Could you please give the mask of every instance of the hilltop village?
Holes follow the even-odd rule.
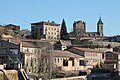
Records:
[[[20,76],[15,75],[17,79],[14,79],[15,80],[19,79],[22,80],[34,79],[41,78],[44,80],[58,78],[77,77],[85,75],[84,79],[85,78],[93,77],[92,76],[93,72],[100,75],[94,77],[99,77],[100,76],[105,78],[112,77],[109,75],[116,73],[119,75],[120,69],[120,37],[119,35],[115,36],[111,36],[109,37],[104,35],[104,21],[103,23],[101,16],[96,24],[97,30],[98,31],[92,32],[87,32],[86,29],[86,22],[82,21],[83,20],[74,21],[73,26],[73,31],[71,32],[67,32],[67,27],[64,18],[62,24],[56,23],[53,21],[43,21],[31,23],[31,31],[27,30],[29,29],[20,30],[20,26],[12,24],[4,25],[0,25],[0,64],[1,74],[6,74],[6,76],[12,80],[13,80],[13,78],[9,75],[9,71],[12,73],[10,70],[15,70],[14,72]],[[1,76],[0,80],[2,80],[3,76]],[[81,79],[82,80],[82,77],[80,77]]]

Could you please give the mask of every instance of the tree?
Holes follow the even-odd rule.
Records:
[[[38,47],[41,47],[39,48],[38,48],[36,53],[38,54],[36,54],[37,60],[37,64],[36,62],[37,66],[37,72],[39,75],[40,76],[44,78],[46,80],[48,77],[48,75],[50,80],[51,76],[51,73],[53,64],[52,61],[52,45],[48,42],[44,42],[42,43],[38,42],[34,44]]]
[[[62,40],[65,40],[69,39],[69,38],[66,25],[64,18],[61,26],[60,37]]]
[[[109,43],[106,47],[110,49],[111,47],[111,45]]]

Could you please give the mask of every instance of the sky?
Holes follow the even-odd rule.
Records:
[[[59,24],[63,23],[62,22],[62,19],[65,19],[66,24],[68,32],[71,32],[73,27],[73,22],[76,21],[81,20],[85,22],[86,22],[87,33],[88,32],[96,32],[97,30],[97,23],[101,13],[102,20],[104,24],[104,35],[109,36],[119,35],[120,33],[119,28],[120,30],[120,0],[0,0],[0,24],[2,25],[13,24],[18,25],[22,28],[20,29],[27,29],[31,30],[31,26],[30,23],[44,21],[54,21]]]

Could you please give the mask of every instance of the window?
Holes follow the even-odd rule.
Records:
[[[53,39],[53,36],[51,36],[51,39]]]
[[[47,33],[50,34],[50,32]]]
[[[50,39],[50,36],[48,36],[48,39]]]
[[[56,57],[55,59],[55,64],[56,62]]]
[[[111,58],[112,58],[112,54],[107,54],[106,57]]]
[[[18,54],[18,49],[10,49],[10,53],[13,54]]]
[[[47,28],[45,28],[45,31],[47,31]]]
[[[56,39],[56,37],[53,38]]]
[[[112,54],[109,54],[110,59],[112,56]]]
[[[59,62],[59,57],[58,59],[58,64]]]
[[[68,60],[63,60],[63,66],[68,66]]]
[[[37,60],[36,59],[35,57],[35,64]]]
[[[57,29],[57,32],[59,32],[59,29]]]
[[[102,54],[102,59],[104,59],[104,54]]]
[[[79,65],[82,66],[84,65],[84,60],[79,60]]]

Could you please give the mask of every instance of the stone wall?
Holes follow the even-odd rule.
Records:
[[[84,80],[86,79],[86,76],[75,76],[77,77],[72,77],[62,78],[50,79],[53,80],[71,80],[75,79]]]
[[[15,70],[0,70],[0,80],[18,80],[18,72]]]

